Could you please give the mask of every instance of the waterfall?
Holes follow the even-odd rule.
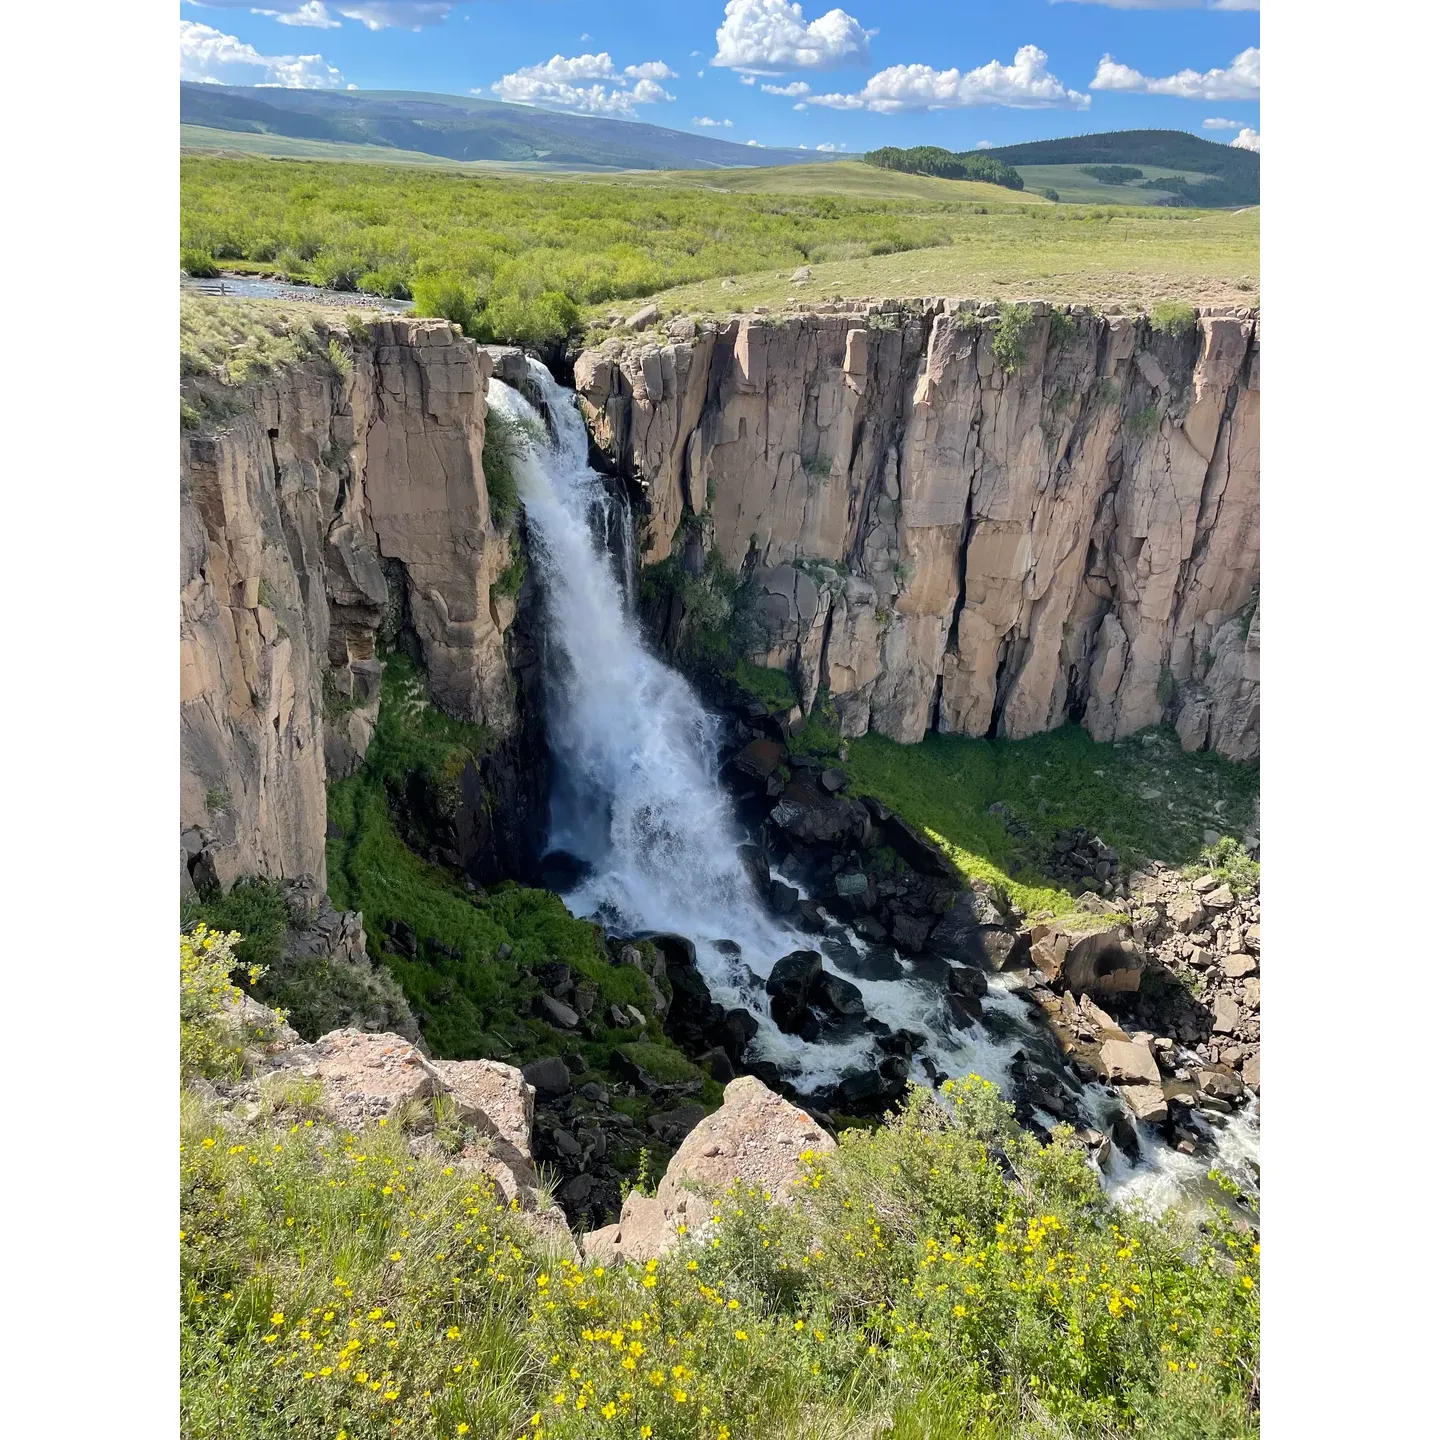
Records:
[[[778,959],[798,949],[826,948],[827,939],[801,933],[761,908],[735,850],[744,841],[719,778],[719,725],[682,676],[649,652],[632,612],[633,562],[625,550],[618,575],[605,541],[617,518],[623,548],[633,533],[627,504],[615,518],[604,481],[588,464],[588,437],[574,397],[532,358],[532,377],[546,401],[552,428],[550,442],[530,445],[517,459],[519,493],[526,512],[531,558],[545,606],[549,735],[554,771],[549,846],[578,858],[587,873],[563,899],[576,915],[592,916],[613,934],[668,930],[690,938],[711,993],[722,1006],[748,1008],[760,1025],[748,1055],[775,1063],[802,1094],[878,1064],[882,1054],[868,1032],[832,1042],[809,1043],[774,1026],[762,982]],[[925,1038],[911,1077],[926,1084],[921,1055],[952,1076],[975,1072],[1008,1089],[1008,1068],[1018,1044],[1060,1079],[1091,1123],[1103,1129],[1118,1103],[1098,1085],[1082,1086],[1064,1065],[1054,1041],[999,976],[992,980],[983,1024],[955,1031],[937,985],[905,960],[901,979],[867,980],[848,973],[872,1017]],[[1139,1166],[1112,1163],[1112,1185],[1161,1203],[1177,1197],[1207,1167],[1145,1137]],[[515,391],[492,377],[488,403],[516,420],[537,421],[536,411]],[[1228,1126],[1233,1165],[1254,1149],[1243,1125]],[[864,953],[865,945],[836,921],[828,939]]]

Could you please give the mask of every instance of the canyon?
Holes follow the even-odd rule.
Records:
[[[327,841],[342,837],[325,790],[360,770],[378,727],[386,664],[417,677],[386,703],[435,714],[473,737],[447,774],[443,833],[420,846],[474,893],[501,880],[543,881],[602,931],[607,964],[643,970],[650,1004],[598,1008],[597,984],[550,955],[525,1012],[552,1026],[551,1089],[537,1121],[537,1152],[562,1169],[566,1210],[599,1223],[615,1208],[586,1165],[641,1133],[625,1122],[605,1141],[606,1084],[576,1112],[568,1073],[591,1074],[572,1040],[649,1024],[723,1081],[741,1068],[825,1118],[883,1108],[917,1083],[974,1068],[1001,1083],[1037,1132],[1057,1115],[1081,1125],[1097,1158],[1124,1151],[1124,1171],[1158,1165],[1143,1120],[1188,1158],[1258,1086],[1258,905],[1157,867],[1128,876],[1099,836],[1073,836],[1082,912],[1023,924],[993,885],[967,885],[941,849],[875,800],[845,796],[846,776],[785,743],[820,706],[850,741],[871,731],[913,745],[929,731],[1017,740],[1078,721],[1100,742],[1170,722],[1184,745],[1247,761],[1258,753],[1258,323],[1252,312],[1199,313],[1191,323],[949,302],[885,303],[827,313],[672,322],[665,339],[619,338],[575,358],[573,394],[519,350],[476,346],[443,321],[380,318],[239,390],[211,376],[185,382],[213,423],[182,432],[182,893],[213,893],[255,876],[306,894],[304,951],[350,967],[363,1004],[348,1024],[418,1035],[427,1023],[367,969],[363,916],[325,907]],[[758,632],[749,660],[790,676],[800,703],[787,717],[752,701],[709,709],[639,631],[635,563],[642,576],[730,573],[749,586]],[[694,1079],[673,1086],[624,1061],[622,1091],[647,1096],[656,1137],[677,1145],[704,1114]],[[409,917],[386,920],[378,950],[470,962]],[[1146,967],[1145,943],[1160,947],[1190,992],[1131,1003]],[[510,455],[503,496],[486,432],[532,437]],[[434,808],[404,777],[391,806]],[[1238,1167],[1253,1139],[1247,1111],[1228,1157]],[[1129,1030],[1094,1004],[1130,1005]]]

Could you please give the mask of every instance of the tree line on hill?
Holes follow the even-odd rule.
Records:
[[[919,146],[906,149],[886,146],[866,153],[861,158],[866,163],[883,169],[948,179],[983,181],[1016,190],[1024,190],[1024,181],[1014,167],[983,153],[960,154],[934,146]]]

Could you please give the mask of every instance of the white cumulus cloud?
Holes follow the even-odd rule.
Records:
[[[1246,126],[1229,144],[1233,147],[1255,152],[1259,152],[1261,148],[1259,131]]]
[[[256,9],[252,12],[275,19],[279,23],[292,26],[333,29],[341,27],[341,21],[332,17],[321,0],[308,0],[293,10],[287,11],[268,9]]]
[[[1047,69],[1047,53],[1035,46],[1026,44],[1017,51],[1013,65],[1002,65],[997,59],[963,74],[958,68],[942,71],[920,64],[892,66],[872,76],[858,94],[812,95],[811,103],[842,110],[867,110],[884,113],[955,108],[991,104],[1015,108],[1089,108],[1091,97],[1068,88]]]
[[[976,143],[975,149],[980,150],[986,150],[995,148],[994,142],[987,140],[981,140]]]
[[[815,147],[817,151],[831,153],[844,151],[848,148],[846,144],[842,143],[838,145],[829,142],[819,144]]]
[[[751,139],[746,141],[746,145],[750,147],[762,148],[761,143],[753,139]]]
[[[692,117],[692,124],[706,128],[733,128],[733,121],[729,119],[718,120],[707,116]]]
[[[768,72],[800,69],[826,70],[848,65],[862,65],[869,61],[869,38],[874,32],[865,30],[855,18],[837,7],[807,24],[800,3],[789,3],[785,0],[727,0],[724,20],[716,33],[716,53],[710,62],[713,66]]]
[[[768,84],[762,84],[760,88],[765,93],[780,96],[798,97],[810,94],[811,87],[805,82],[797,81],[783,86]]]
[[[1242,122],[1221,117],[1213,117],[1203,120],[1203,128],[1214,130],[1237,130],[1242,128]]]
[[[665,80],[679,78],[679,74],[662,61],[649,61],[636,65],[625,66],[624,75],[633,79]]]
[[[618,70],[608,51],[571,57],[556,54],[547,61],[506,74],[489,89],[506,101],[606,115],[631,116],[636,104],[651,104],[675,99],[654,77],[671,77],[674,73],[661,61],[650,61]],[[623,78],[634,79],[634,85],[626,89]],[[612,82],[583,85],[583,81]]]
[[[1236,56],[1228,67],[1211,69],[1203,74],[1193,69],[1185,69],[1166,77],[1150,77],[1117,61],[1107,53],[1100,62],[1090,89],[1173,96],[1178,98],[1216,100],[1254,100],[1260,95],[1260,48],[1250,47]]]
[[[345,82],[340,70],[325,63],[321,55],[263,56],[251,45],[208,25],[182,19],[180,23],[180,78],[187,81],[274,86],[285,88],[337,88]],[[263,78],[256,78],[256,70],[263,72]]]

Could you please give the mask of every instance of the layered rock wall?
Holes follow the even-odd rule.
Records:
[[[363,756],[378,713],[381,669],[375,641],[383,622],[404,623],[419,645],[433,698],[450,714],[507,735],[516,715],[503,644],[514,601],[491,607],[490,584],[509,561],[509,542],[492,521],[481,462],[490,358],[441,320],[375,321],[341,368],[322,357],[306,360],[238,393],[211,395],[212,409],[235,412],[215,428],[183,433],[181,463],[181,824],[183,872],[227,885],[241,875],[325,878],[326,781],[352,772]]]
[[[745,317],[697,330],[686,321],[669,343],[615,341],[579,357],[575,378],[597,445],[648,487],[652,512],[645,559],[664,561],[686,517],[730,567],[754,576],[770,663],[792,669],[807,710],[822,685],[833,698],[845,735],[876,729],[902,742],[918,741],[927,730],[1020,738],[1078,718],[1098,739],[1114,739],[1168,719],[1188,745],[1251,759],[1258,753],[1259,327],[1254,311],[1203,311],[1177,334],[1139,318],[1036,307],[1028,328],[990,306],[933,301],[872,305],[864,312]]]

